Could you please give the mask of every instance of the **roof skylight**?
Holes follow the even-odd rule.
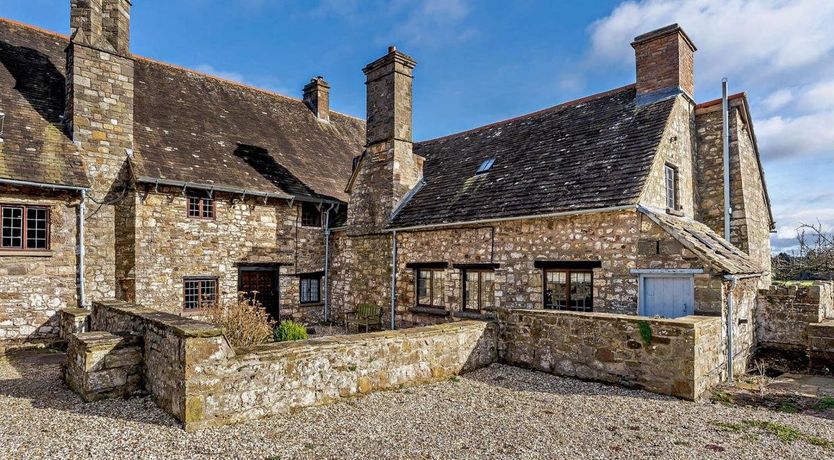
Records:
[[[485,173],[489,171],[493,165],[494,161],[495,163],[495,158],[490,158],[483,161],[476,172],[476,174],[481,174]]]

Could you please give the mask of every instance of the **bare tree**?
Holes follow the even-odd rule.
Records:
[[[834,234],[824,230],[822,224],[818,222],[817,224],[802,224],[797,229],[798,253],[790,254],[781,253],[773,257],[773,270],[776,278],[786,280],[834,279]]]

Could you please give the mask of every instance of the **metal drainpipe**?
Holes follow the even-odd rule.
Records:
[[[334,206],[332,203],[326,212],[325,219],[325,247],[324,270],[324,321],[327,322],[329,318],[329,242],[330,234],[329,219],[330,213]]]
[[[81,307],[86,308],[87,306],[85,288],[85,244],[84,240],[85,232],[85,212],[86,190],[80,190],[81,196],[81,200],[79,206],[78,245],[78,256],[79,260],[78,265],[79,301]]]
[[[722,129],[723,167],[724,209],[724,237],[729,243],[730,239],[730,221],[732,213],[731,204],[730,179],[730,167],[729,134],[729,113],[728,90],[728,82],[725,77],[722,81]]]
[[[391,331],[396,329],[395,315],[396,313],[396,285],[397,263],[397,233],[395,229],[392,233],[392,249],[391,278],[391,304],[390,308],[391,320]]]
[[[728,308],[727,317],[727,366],[727,376],[728,383],[732,385],[734,380],[733,373],[734,352],[733,345],[733,318],[734,296],[734,292],[737,282],[737,277],[730,277],[730,287],[727,298],[727,304]]]

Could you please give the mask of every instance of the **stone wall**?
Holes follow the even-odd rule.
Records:
[[[91,328],[95,331],[104,331],[116,334],[130,333],[143,336],[142,354],[144,362],[142,384],[157,405],[180,420],[186,421],[188,408],[185,392],[185,383],[194,371],[195,366],[212,357],[235,355],[219,328],[213,325],[155,310],[119,301],[94,302]]]
[[[826,370],[830,373],[834,368],[834,319],[828,319],[819,323],[809,324],[807,329],[808,341],[808,353],[810,361],[810,368],[818,370]]]
[[[609,382],[689,399],[698,399],[713,385],[719,382],[721,370],[721,318],[691,316],[669,320],[611,314],[595,314],[551,311],[505,310],[498,313],[500,327],[499,342],[499,355],[504,362],[569,377]]]
[[[70,334],[67,352],[67,362],[64,369],[65,382],[86,401],[118,397],[127,397],[141,392],[142,368],[142,336],[130,334],[116,334],[100,331]]]
[[[677,170],[678,187],[676,192],[678,205],[677,210],[687,217],[695,218],[695,189],[693,169],[693,158],[695,146],[694,133],[694,106],[685,96],[677,96],[673,109],[658,147],[658,153],[647,178],[640,201],[643,204],[663,209],[667,207],[666,197],[665,166],[670,165]]]
[[[187,217],[187,198],[180,189],[151,186],[137,190],[135,208],[135,238],[136,264],[132,272],[136,280],[134,302],[157,306],[171,313],[181,313],[183,301],[183,277],[192,276],[217,277],[222,302],[233,302],[238,296],[238,268],[240,263],[259,263],[280,264],[279,291],[281,317],[301,320],[321,316],[322,305],[300,305],[298,274],[324,271],[324,237],[322,228],[305,227],[301,225],[301,204],[297,202],[290,206],[286,200],[269,199],[265,205],[263,198],[249,197],[241,202],[241,196],[225,193],[215,193],[215,219],[196,219]]]
[[[388,331],[349,336],[328,337],[299,342],[269,344],[239,351],[235,357],[206,362],[195,368],[193,376],[186,381],[188,403],[193,409],[185,423],[185,429],[191,430],[249,420],[371,392],[442,380],[493,363],[496,357],[494,326],[488,323],[472,321],[395,331]]]
[[[730,159],[731,203],[733,211],[731,222],[731,243],[752,256],[766,271],[770,271],[770,221],[764,187],[750,127],[744,118],[742,99],[731,100],[730,119]],[[697,145],[695,163],[695,179],[697,199],[696,214],[698,220],[703,222],[722,236],[724,222],[722,124],[721,104],[714,104],[707,107],[696,108]],[[767,275],[760,283],[760,287],[766,288],[771,280]]]
[[[77,243],[77,222],[79,195],[18,187],[0,186],[0,204],[26,204],[48,207],[50,214],[50,247],[48,251],[0,251],[0,341],[11,341],[20,342],[57,337],[59,330],[58,310],[77,306],[77,264],[75,247]]]
[[[495,224],[434,230],[397,232],[397,312],[399,319],[423,324],[446,320],[462,310],[462,293],[461,272],[454,264],[494,263],[495,308],[543,308],[543,270],[535,267],[536,260],[585,261],[600,261],[601,267],[593,270],[594,311],[637,314],[639,279],[631,269],[687,268],[691,269],[706,268],[699,259],[641,213],[626,211],[587,214],[566,217],[499,222]],[[390,234],[358,237],[337,231],[331,263],[332,308],[334,313],[353,308],[357,302],[371,301],[387,308],[390,304]],[[444,279],[444,311],[441,317],[434,317],[415,310],[415,270],[408,263],[445,262],[449,267],[441,272]],[[721,310],[723,283],[708,271],[696,278],[697,310],[718,314]]]
[[[808,335],[807,330],[810,323],[819,323],[827,318],[834,318],[834,283],[821,282],[811,286],[785,285],[774,285],[767,289],[759,290],[756,306],[755,319],[757,341],[760,346],[779,349],[798,350],[804,350],[808,345]]]

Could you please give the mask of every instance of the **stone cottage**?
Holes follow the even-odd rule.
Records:
[[[504,121],[431,140],[412,141],[412,79],[417,62],[395,48],[366,66],[367,118],[361,120],[329,110],[329,85],[319,76],[303,88],[303,99],[290,98],[132,55],[129,48],[130,4],[129,0],[72,0],[71,35],[67,37],[6,20],[0,21],[0,112],[5,113],[0,151],[0,199],[3,226],[0,253],[0,339],[35,339],[56,334],[56,310],[114,297],[182,315],[199,314],[205,304],[232,300],[240,293],[258,297],[275,318],[336,319],[362,302],[384,306],[391,325],[435,323],[463,318],[489,318],[497,308],[530,308],[674,317],[696,314],[730,316],[741,367],[754,341],[751,313],[757,288],[769,286],[771,210],[745,94],[729,98],[730,210],[725,212],[721,101],[696,102],[694,79],[695,45],[677,24],[635,38],[636,83]],[[727,220],[731,229],[729,241],[721,236]]]

